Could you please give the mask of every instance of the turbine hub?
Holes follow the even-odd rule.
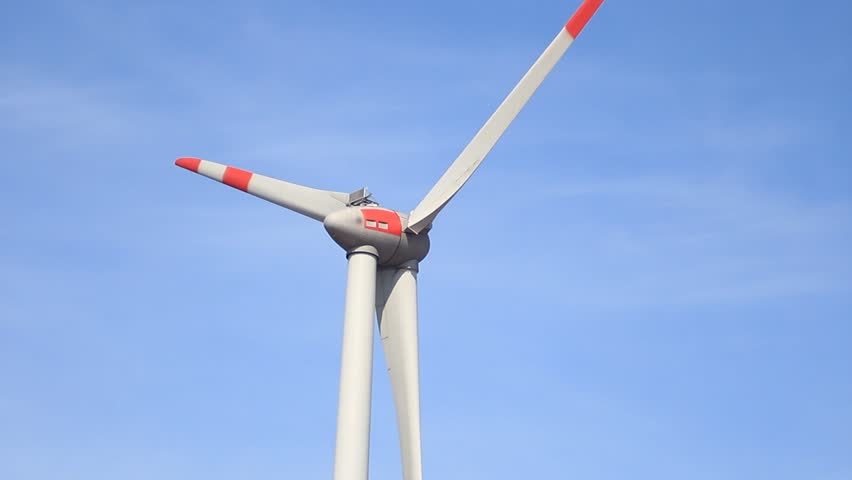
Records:
[[[360,247],[369,246],[374,247],[378,253],[378,264],[384,266],[397,266],[409,261],[421,261],[427,254],[431,245],[427,233],[413,234],[406,232],[408,217],[398,212],[370,205],[372,206],[351,206],[329,214],[324,221],[324,227],[335,242],[349,253]]]

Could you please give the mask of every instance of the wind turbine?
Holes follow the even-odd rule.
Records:
[[[436,217],[467,181],[598,9],[604,0],[585,0],[526,74],[420,203],[409,213],[381,208],[364,188],[352,193],[314,189],[197,158],[178,158],[176,165],[210,178],[321,222],[334,241],[347,252],[348,270],[345,305],[334,474],[334,480],[367,480],[368,471],[372,378],[374,314],[377,318],[395,401],[402,457],[404,480],[420,480],[422,476],[418,340],[417,305],[417,275],[419,263],[427,256],[430,244],[428,234]]]

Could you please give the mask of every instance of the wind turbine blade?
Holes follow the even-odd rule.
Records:
[[[393,390],[399,431],[404,480],[422,480],[419,373],[418,334],[417,311],[417,262],[410,262],[399,268],[380,269],[377,276],[376,297],[376,309],[381,338]]]
[[[585,0],[573,16],[535,63],[467,146],[419,204],[410,214],[408,231],[418,234],[427,229],[441,210],[456,194],[469,179],[503,134],[577,37],[604,0]]]
[[[350,195],[343,193],[316,189],[295,184],[232,167],[209,161],[195,158],[180,158],[174,163],[178,166],[220,182],[316,220],[322,221],[328,214],[345,207]]]

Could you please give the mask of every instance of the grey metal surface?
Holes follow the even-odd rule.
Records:
[[[420,412],[419,356],[417,306],[417,280],[418,262],[410,261],[398,268],[383,268],[378,271],[376,293],[376,310],[381,339],[392,386],[397,416],[404,480],[422,480],[421,419]]]
[[[348,194],[312,188],[287,182],[273,178],[255,174],[250,182],[248,193],[314,219],[321,221],[330,213],[345,207],[344,199],[348,199]]]
[[[373,247],[361,247],[349,253],[343,336],[334,474],[334,480],[367,480],[368,475],[371,407],[373,349],[377,252]]]
[[[365,228],[365,219],[362,213],[365,207],[350,207],[333,212],[328,215],[323,222],[326,230],[335,242],[345,250],[349,251],[362,245],[370,245],[376,248],[379,258],[379,264],[384,266],[399,265],[411,260],[421,261],[428,253],[430,246],[428,234],[415,235],[404,232],[405,218],[397,212],[388,209],[374,208],[367,208],[367,210],[382,210],[398,216],[402,225],[400,233],[396,235]]]

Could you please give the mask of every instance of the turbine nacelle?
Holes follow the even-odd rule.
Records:
[[[406,232],[408,220],[407,216],[392,210],[371,205],[362,207],[351,206],[331,213],[322,221],[325,228],[333,240],[347,252],[351,252],[361,247],[368,246],[375,248],[378,253],[378,264],[382,266],[399,266],[407,262],[423,260],[429,252],[430,242],[427,233],[417,234]]]

